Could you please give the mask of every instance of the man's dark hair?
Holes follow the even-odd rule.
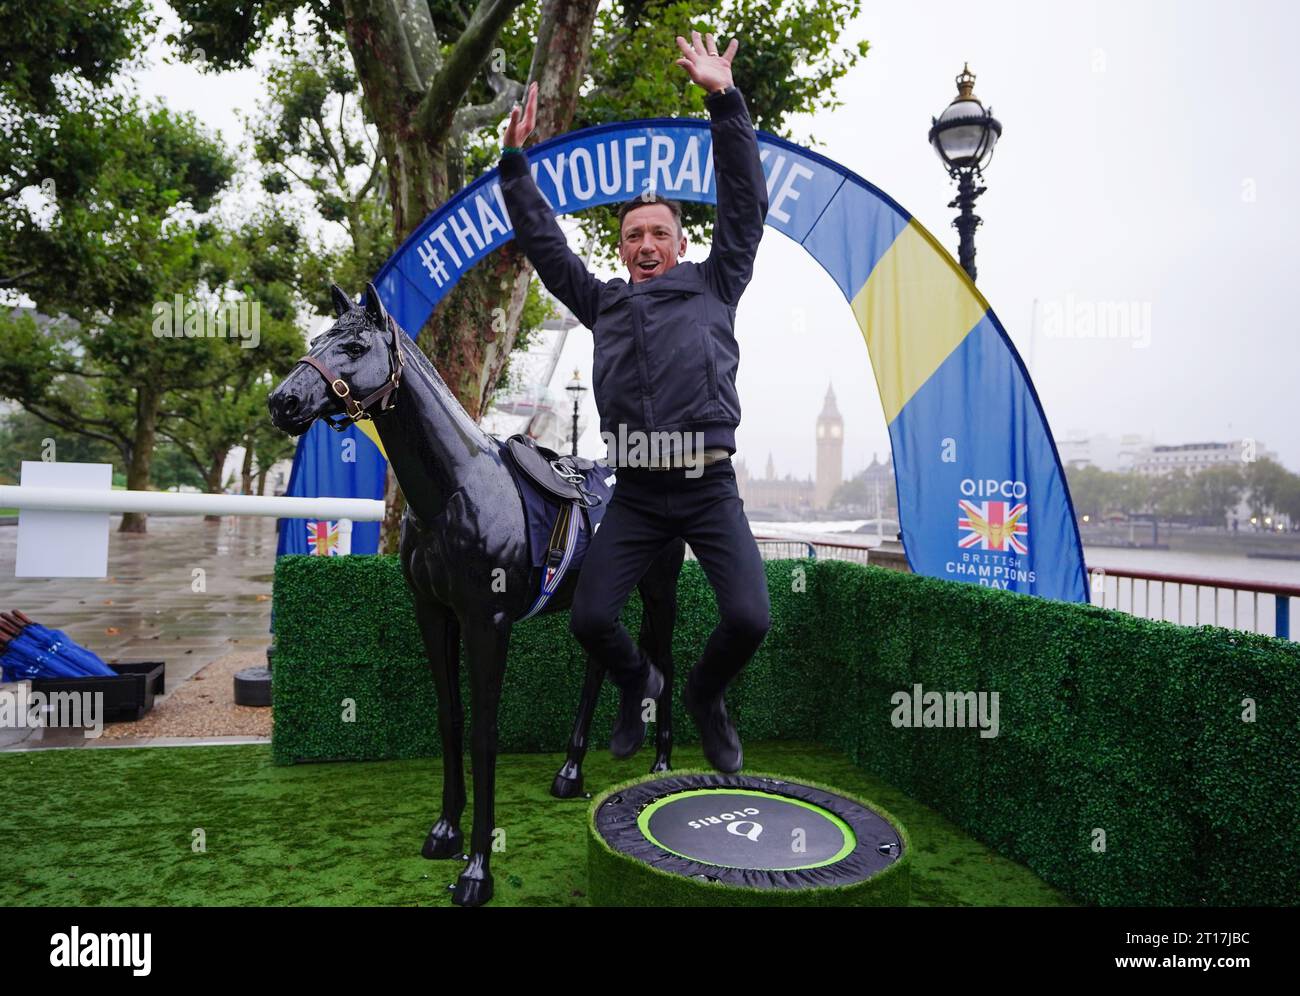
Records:
[[[620,207],[618,214],[621,241],[621,233],[625,216],[632,210],[652,204],[662,204],[668,207],[673,215],[677,230],[677,237],[681,237],[683,231],[681,221],[681,206],[679,202],[658,195],[652,192],[646,192],[623,203]]]

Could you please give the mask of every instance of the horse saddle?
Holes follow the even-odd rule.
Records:
[[[596,461],[584,458],[559,454],[523,434],[514,434],[507,439],[507,450],[516,467],[534,484],[545,493],[562,502],[576,502],[586,508],[600,503],[600,498],[583,487],[589,470],[596,467]]]
[[[588,459],[561,455],[521,433],[496,443],[508,453],[506,460],[520,494],[533,566],[543,568],[539,591],[531,607],[521,619],[527,619],[541,611],[558,590],[568,570],[579,568],[592,537],[599,526],[613,493],[614,471]]]

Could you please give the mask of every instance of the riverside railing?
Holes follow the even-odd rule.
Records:
[[[1089,567],[1090,602],[1149,618],[1193,626],[1205,624],[1221,626],[1290,639],[1290,600],[1300,597],[1300,585],[1268,581],[1248,581],[1235,579],[1094,565]]]

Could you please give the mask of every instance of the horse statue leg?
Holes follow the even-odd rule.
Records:
[[[480,906],[492,899],[493,889],[490,862],[495,826],[495,771],[498,747],[498,711],[512,627],[509,616],[500,610],[462,621],[471,688],[471,756],[475,804],[468,863],[453,887],[452,903],[462,906]]]
[[[643,601],[642,621],[638,643],[664,675],[664,688],[656,704],[656,758],[652,772],[669,770],[671,750],[671,710],[673,671],[672,652],[672,635],[675,623],[677,581],[684,558],[684,541],[677,539],[668,543],[651,564],[637,586]],[[565,799],[580,797],[583,793],[582,764],[588,748],[590,727],[605,677],[605,670],[593,657],[589,656],[578,710],[567,747],[566,760],[554,778],[551,790],[552,797]]]
[[[459,857],[464,849],[460,821],[466,802],[463,762],[463,739],[464,715],[460,693],[459,670],[459,622],[450,609],[416,595],[416,615],[428,658],[437,696],[439,727],[443,759],[442,811],[429,832],[422,849],[422,856],[428,859],[443,859]]]
[[[581,767],[587,751],[590,727],[605,677],[605,668],[593,657],[588,654],[586,672],[577,713],[568,743],[566,760],[554,778],[551,790],[552,797],[563,799],[577,798],[583,794],[583,777]]]
[[[639,643],[664,676],[664,686],[655,706],[655,759],[649,773],[660,773],[671,770],[672,729],[672,702],[674,671],[672,648],[677,608],[677,584],[684,557],[685,542],[679,538],[667,544],[657,556],[637,586],[644,603]]]

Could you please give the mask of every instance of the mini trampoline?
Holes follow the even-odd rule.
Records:
[[[589,819],[589,898],[595,906],[714,905],[907,905],[909,895],[909,846],[904,829],[884,811],[833,788],[770,774],[721,774],[707,770],[649,776],[609,788],[593,801]]]

